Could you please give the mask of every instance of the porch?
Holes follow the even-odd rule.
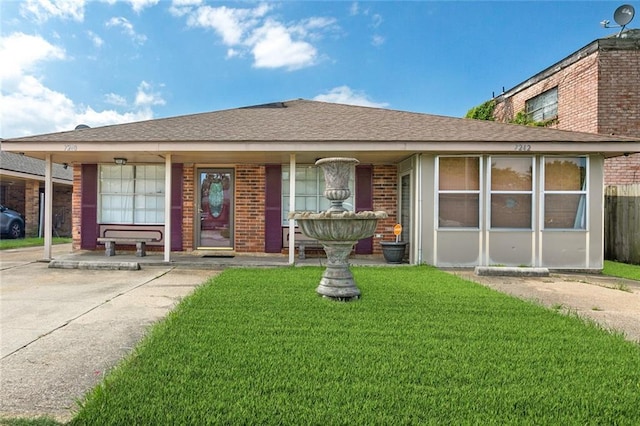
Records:
[[[81,262],[86,269],[108,269],[108,265],[129,264],[138,264],[141,268],[150,267],[161,267],[172,266],[176,268],[203,269],[210,269],[215,270],[233,267],[285,267],[290,266],[288,256],[279,254],[259,254],[259,255],[202,250],[197,250],[190,252],[171,252],[171,261],[165,261],[163,252],[149,251],[145,257],[137,257],[135,251],[118,251],[116,256],[105,257],[104,250],[82,250],[72,251],[69,244],[69,251],[62,250],[53,256],[54,261],[68,265]],[[383,257],[374,255],[353,255],[349,259],[351,266],[401,266],[409,264],[394,265],[386,263]],[[300,260],[296,255],[295,266],[326,266],[327,260],[325,256],[319,254]]]

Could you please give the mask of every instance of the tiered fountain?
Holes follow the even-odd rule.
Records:
[[[349,268],[348,258],[354,246],[358,240],[372,236],[375,231],[378,220],[388,218],[387,213],[382,211],[374,212],[368,211],[355,213],[346,210],[343,206],[343,201],[351,195],[348,185],[351,167],[360,162],[354,158],[346,158],[337,157],[320,159],[315,164],[323,169],[325,181],[325,188],[324,195],[332,204],[327,211],[319,213],[301,212],[291,212],[288,218],[296,220],[301,230],[306,236],[318,240],[323,246],[327,257],[328,263],[316,292],[322,296],[338,300],[350,300],[357,299],[361,293],[356,285],[352,274]]]

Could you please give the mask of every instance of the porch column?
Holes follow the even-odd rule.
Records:
[[[171,262],[171,246],[172,248],[171,239],[171,215],[172,211],[171,207],[172,195],[172,154],[166,154],[165,161],[165,204],[164,208],[165,212],[164,247],[164,262]]]
[[[52,165],[51,154],[46,154],[45,159],[45,194],[44,217],[44,260],[52,260],[52,222],[53,198]]]
[[[289,179],[290,183],[289,188],[290,199],[289,206],[289,211],[291,212],[295,211],[296,168],[296,154],[292,153],[290,156],[290,166]],[[289,264],[295,264],[295,220],[289,219],[288,225],[289,227]]]

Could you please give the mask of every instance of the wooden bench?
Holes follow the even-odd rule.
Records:
[[[154,242],[159,241],[155,238],[147,238],[125,237],[101,237],[96,240],[100,243],[104,243],[105,247],[105,256],[114,256],[116,253],[115,249],[116,243],[125,244],[136,244],[136,256],[141,257],[146,256],[146,243]]]
[[[318,240],[310,238],[302,233],[300,230],[296,229],[295,236],[294,247],[298,249],[299,259],[306,259],[306,252],[305,252],[307,248],[322,249],[323,246]],[[288,247],[289,241],[289,236],[288,227],[283,227],[283,242],[285,242],[285,247]]]

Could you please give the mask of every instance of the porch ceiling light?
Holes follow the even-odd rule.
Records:
[[[115,164],[120,165],[125,165],[127,163],[127,159],[125,158],[119,157],[115,157],[114,160]]]

